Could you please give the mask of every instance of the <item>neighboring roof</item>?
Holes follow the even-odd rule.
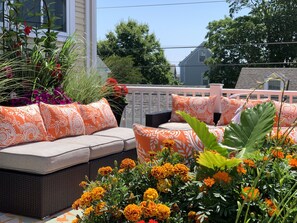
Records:
[[[97,57],[97,69],[100,75],[103,79],[106,79],[107,78],[109,73],[111,73],[111,71],[107,66],[98,55]]]
[[[180,66],[186,63],[187,60],[191,57],[196,54],[196,52],[202,49],[206,50],[205,49],[210,51],[209,49],[204,47],[205,43],[205,42],[204,40],[201,44],[192,51],[191,52],[190,54],[181,61],[180,60],[179,66]]]
[[[240,89],[248,89],[255,88],[259,82],[263,82],[273,74],[276,74],[282,77],[286,80],[290,80],[289,86],[289,90],[297,90],[297,68],[242,68],[236,85],[235,88]]]

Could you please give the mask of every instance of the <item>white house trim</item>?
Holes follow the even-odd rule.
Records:
[[[86,25],[85,29],[86,37],[85,35],[86,53],[86,66],[88,70],[90,67],[91,62],[90,59],[91,46],[90,35],[91,37],[90,30],[90,22],[91,18],[90,13],[90,0],[86,0],[85,3],[85,17]]]

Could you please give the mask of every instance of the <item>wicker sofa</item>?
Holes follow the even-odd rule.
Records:
[[[95,179],[99,167],[107,165],[113,165],[115,160],[119,162],[123,159],[128,157],[133,159],[137,159],[135,144],[135,138],[132,128],[114,127],[106,128],[91,134],[85,134],[63,137],[56,140],[49,141],[47,140],[43,141],[29,142],[0,148],[0,212],[4,212],[37,218],[41,219],[71,206],[74,201],[81,195],[82,190],[78,185],[87,175],[89,179]]]

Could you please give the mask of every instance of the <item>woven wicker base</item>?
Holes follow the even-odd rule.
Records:
[[[98,171],[99,168],[105,166],[110,166],[114,167],[115,161],[117,161],[119,167],[121,161],[126,158],[130,158],[134,160],[137,160],[137,154],[136,149],[132,149],[132,150],[125,151],[121,153],[111,155],[97,159],[91,160],[89,163],[90,171],[89,169],[90,174],[89,175],[89,179],[94,180],[95,180],[97,175]]]
[[[85,177],[89,172],[89,165],[86,163],[46,175],[37,175],[0,169],[0,177],[1,181],[0,186],[0,211],[41,219],[47,216],[67,208],[71,206],[74,201],[81,195],[82,190],[78,185]]]
[[[136,149],[128,151],[100,158],[100,159],[93,160],[88,163],[78,165],[46,175],[40,175],[0,169],[0,211],[18,215],[26,216],[41,219],[67,208],[71,206],[73,202],[81,196],[82,192],[82,188],[79,187],[79,183],[87,176],[91,179],[96,179],[98,168],[107,165],[113,166],[116,159],[120,163],[122,159],[129,157],[135,160],[137,159]]]

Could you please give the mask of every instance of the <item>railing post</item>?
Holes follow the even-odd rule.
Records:
[[[211,83],[209,84],[210,88],[210,96],[216,96],[214,95],[218,96],[216,98],[214,112],[219,113],[221,113],[221,98],[222,94],[223,84],[213,83]]]

